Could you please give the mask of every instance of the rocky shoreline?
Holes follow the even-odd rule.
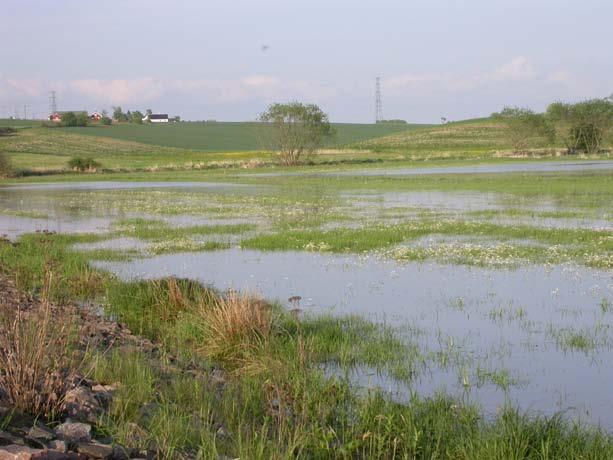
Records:
[[[111,438],[96,429],[97,422],[109,409],[119,384],[105,384],[91,380],[85,375],[79,375],[70,382],[70,388],[62,397],[60,413],[51,420],[20,412],[11,406],[7,393],[0,387],[0,460],[13,460],[106,459],[113,460],[158,458],[155,446],[147,445],[146,434],[143,429],[135,425],[133,430],[139,445],[129,446],[120,445]],[[125,325],[102,318],[93,306],[56,305],[51,303],[50,307],[54,320],[62,321],[67,309],[77,313],[79,331],[79,348],[103,350],[136,348],[154,355],[159,348],[149,340],[132,334]],[[41,300],[17,289],[9,277],[0,275],[0,307],[5,312],[20,312],[25,315],[41,307]]]

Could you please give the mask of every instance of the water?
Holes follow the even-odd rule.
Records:
[[[28,184],[0,187],[0,233],[14,239],[23,234],[43,230],[70,233],[102,233],[111,231],[114,222],[121,219],[138,218],[163,220],[172,226],[183,226],[252,223],[258,219],[229,215],[207,215],[199,209],[216,200],[221,196],[255,194],[267,188],[220,183],[193,182],[81,182],[77,183],[42,184]]]
[[[354,169],[344,171],[324,172],[285,172],[242,174],[242,176],[257,177],[272,177],[302,175],[358,176],[404,176],[446,174],[504,173],[521,172],[562,172],[604,170],[613,169],[613,161],[556,161],[536,162],[530,160],[525,162],[521,162],[490,164],[479,164],[463,166],[443,167],[378,168]]]
[[[508,399],[523,409],[547,413],[569,409],[573,416],[594,422],[613,430],[613,402],[609,396],[613,373],[613,312],[601,306],[613,303],[613,274],[568,264],[550,267],[530,265],[509,270],[426,263],[402,263],[373,256],[337,255],[302,252],[261,252],[236,249],[201,253],[187,253],[148,257],[149,243],[132,238],[117,238],[77,247],[81,249],[138,250],[146,257],[126,262],[95,262],[96,266],[128,279],[175,275],[195,279],[222,289],[245,289],[257,291],[267,298],[281,300],[297,295],[302,296],[301,308],[311,313],[357,314],[395,326],[419,347],[425,362],[409,386],[368,369],[355,369],[351,378],[363,385],[379,385],[401,400],[413,390],[426,395],[442,389],[480,404],[491,414]],[[250,187],[211,183],[103,183],[25,185],[0,188],[0,233],[16,238],[23,233],[38,230],[105,233],[112,230],[118,220],[136,217],[161,219],[173,226],[183,226],[224,223],[256,223],[260,233],[279,217],[274,187]],[[580,211],[542,196],[523,202],[508,194],[465,192],[369,192],[340,193],[332,211],[354,217],[354,221],[326,222],[343,226],[417,219],[424,210],[448,218],[482,219],[468,213],[475,211],[503,211],[509,208],[532,211]],[[524,224],[566,227],[611,228],[608,210],[586,210],[585,217],[565,218],[495,215],[490,221],[511,225]],[[520,166],[530,168],[605,169],[613,162],[583,163],[553,163],[488,165],[481,172]],[[580,332],[593,344],[585,350],[564,347],[563,333]],[[244,235],[212,235],[205,238],[237,244]],[[412,244],[435,245],[445,242],[434,234]],[[507,390],[493,381],[507,372],[513,383]],[[457,168],[464,172],[474,172],[474,167]],[[440,172],[455,168],[428,168]]]
[[[441,352],[449,357],[449,365],[443,366],[439,360],[430,359],[411,385],[406,387],[386,377],[363,369],[356,372],[356,382],[392,389],[398,398],[406,397],[412,389],[426,395],[441,390],[478,402],[491,414],[508,399],[523,409],[549,414],[570,408],[574,416],[613,428],[613,401],[610,397],[610,383],[613,379],[613,312],[602,312],[603,299],[613,303],[613,277],[610,273],[569,265],[550,267],[528,266],[512,270],[499,270],[432,263],[402,263],[370,257],[346,256],[299,252],[266,252],[232,249],[205,253],[168,255],[127,262],[95,262],[96,267],[110,271],[125,279],[151,279],[163,276],[187,277],[224,289],[248,290],[284,302],[291,296],[302,296],[301,309],[311,313],[357,314],[404,329],[425,331],[416,337],[408,335],[408,340],[417,340],[424,353]],[[595,338],[595,348],[589,350],[565,349],[556,337],[564,329],[589,332]],[[481,375],[494,371],[507,372],[515,382],[506,391]],[[461,381],[463,375],[467,376],[471,387],[466,391]]]

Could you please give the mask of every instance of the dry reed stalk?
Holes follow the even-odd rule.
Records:
[[[21,309],[11,310],[4,304],[0,304],[0,388],[10,403],[18,410],[38,416],[51,417],[58,413],[66,393],[72,386],[76,380],[78,364],[76,357],[76,316],[72,309],[63,309],[60,318],[48,301],[34,304],[27,312]]]

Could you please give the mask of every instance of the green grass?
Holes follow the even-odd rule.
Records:
[[[242,248],[265,250],[301,250],[343,252],[362,252],[380,249],[390,249],[388,255],[401,260],[422,260],[431,258],[464,264],[491,265],[505,265],[509,260],[515,264],[526,261],[548,263],[558,263],[562,261],[572,260],[596,267],[611,268],[612,261],[610,255],[613,251],[613,240],[609,231],[573,229],[542,228],[523,225],[506,226],[482,222],[469,222],[458,220],[429,220],[425,219],[413,223],[390,225],[373,225],[360,228],[341,228],[329,230],[314,229],[284,230],[274,233],[257,235],[241,242]],[[496,246],[468,244],[451,245],[441,244],[431,250],[408,246],[395,247],[401,243],[407,243],[420,237],[434,235],[489,237],[502,241],[520,239],[526,244],[500,244]],[[533,243],[543,243],[542,247]]]
[[[0,149],[7,152],[16,170],[31,172],[46,172],[66,169],[66,162],[72,156],[85,156],[93,158],[106,170],[155,171],[162,169],[178,170],[224,168],[239,168],[256,169],[275,166],[275,158],[268,152],[262,152],[262,125],[251,122],[230,122],[208,123],[192,122],[149,125],[129,124],[80,128],[43,128],[36,122],[0,120],[0,125],[21,127],[16,134],[0,137]],[[333,124],[338,134],[311,160],[316,167],[337,166],[412,165],[426,161],[475,160],[491,160],[513,157],[502,125],[489,119],[478,119],[444,125],[349,124],[341,123]],[[563,145],[548,145],[536,140],[531,149],[534,157],[550,157],[557,151],[562,153]],[[310,170],[303,165],[299,170]]]
[[[68,128],[64,131],[81,135],[96,136],[167,147],[196,150],[202,152],[215,152],[256,151],[262,149],[263,125],[259,123],[247,122],[218,122],[212,123],[190,122],[163,124],[146,124],[142,125],[128,124],[106,127]],[[411,129],[413,125],[375,124],[360,124],[334,123],[333,126],[337,133],[336,137],[330,142],[329,146],[339,146],[357,142],[376,137],[383,136],[396,132]]]

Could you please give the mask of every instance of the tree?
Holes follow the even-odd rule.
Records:
[[[112,107],[113,111],[113,119],[117,121],[118,122],[124,122],[128,121],[128,119],[126,115],[122,110],[123,109],[119,106],[114,106]]]
[[[267,111],[260,115],[259,120],[267,124],[269,128],[267,131],[270,147],[277,153],[280,163],[284,165],[295,165],[306,159],[320,147],[326,138],[331,137],[334,133],[327,116],[317,105],[293,102],[284,104],[277,103],[270,106]]]
[[[569,154],[581,151],[588,153],[597,153],[601,148],[606,135],[611,133],[613,125],[613,100],[609,98],[587,100],[573,104],[558,102],[550,104],[546,112],[548,119],[557,124],[564,137]]]
[[[500,112],[492,114],[492,118],[502,121],[506,126],[506,131],[509,141],[512,145],[515,152],[522,152],[537,141],[542,141],[545,137],[549,142],[553,142],[555,135],[555,131],[542,114],[538,114],[527,108],[511,107],[506,107]]]
[[[79,112],[76,116],[76,126],[84,127],[88,125],[89,121],[89,117],[87,113],[81,112]]]
[[[144,115],[139,111],[133,111],[135,112],[131,112],[131,116],[130,121],[131,123],[142,124]]]
[[[67,127],[73,127],[78,126],[78,122],[76,114],[73,112],[67,112],[62,114],[61,120],[63,125]]]

